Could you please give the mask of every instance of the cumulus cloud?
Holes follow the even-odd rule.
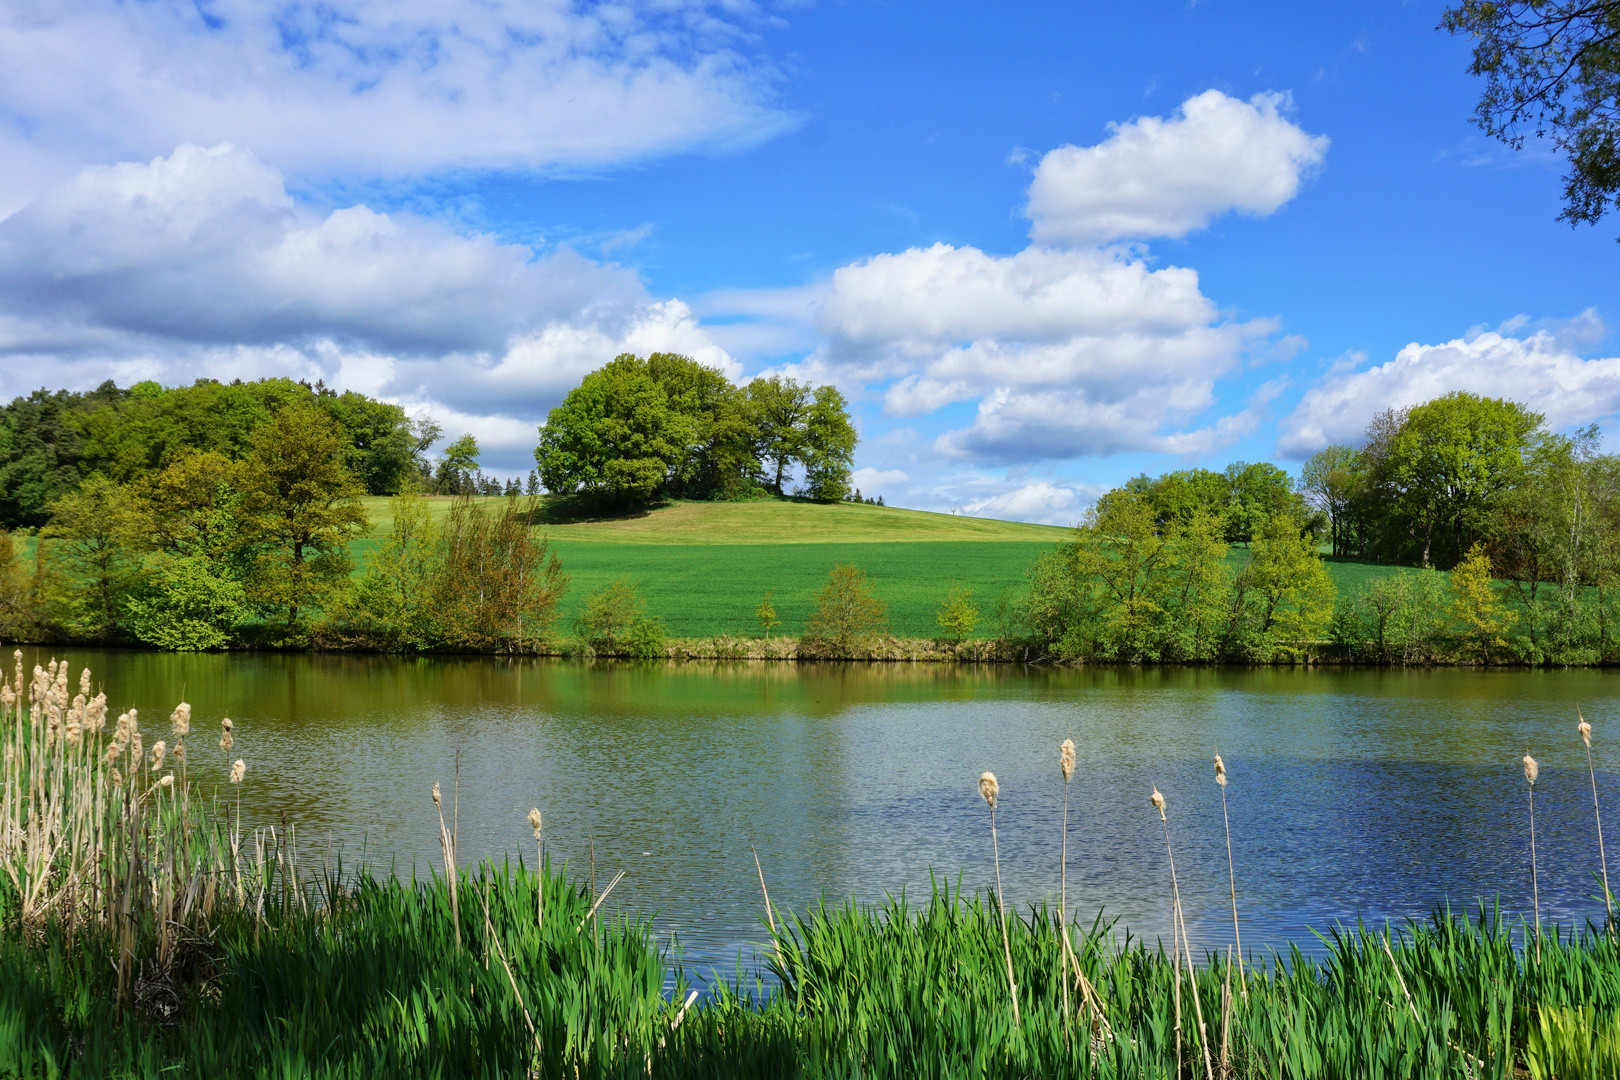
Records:
[[[1295,197],[1304,178],[1322,162],[1329,144],[1327,137],[1310,135],[1283,115],[1289,98],[1275,93],[1257,94],[1246,103],[1212,89],[1186,100],[1173,118],[1143,117],[1111,126],[1109,139],[1091,147],[1063,146],[1047,153],[1036,168],[1026,207],[1034,242],[1041,244],[1102,244],[1118,240],[1184,236],[1229,210],[1263,217]]]
[[[1551,427],[1563,428],[1599,420],[1620,412],[1620,357],[1583,359],[1574,350],[1579,341],[1592,339],[1601,325],[1590,310],[1560,331],[1544,330],[1517,337],[1509,330],[1477,331],[1442,344],[1408,343],[1391,361],[1362,371],[1337,369],[1305,394],[1296,408],[1283,423],[1278,455],[1301,459],[1328,443],[1358,443],[1370,418],[1380,410],[1412,406],[1456,390],[1519,401],[1544,414]]]
[[[1196,271],[1177,267],[1155,268],[1118,252],[1032,247],[1010,257],[938,244],[861,261],[837,270],[816,317],[825,342],[803,365],[809,373],[878,388],[889,415],[918,416],[960,401],[978,400],[978,416],[970,427],[940,437],[935,449],[953,456],[1003,462],[1070,458],[1140,449],[1165,449],[1161,426],[1209,408],[1215,380],[1234,369],[1245,349],[1276,329],[1272,320],[1226,321],[1199,288]]]
[[[1036,479],[995,495],[969,500],[956,510],[963,514],[1055,525],[1070,526],[1078,523],[1085,509],[1096,496],[1075,486]]]
[[[593,5],[509,0],[401,4],[385,0],[156,2],[0,0],[0,157],[9,163],[0,199],[0,213],[81,163],[154,155],[185,142],[235,141],[300,174],[396,176],[463,168],[587,168],[700,146],[746,143],[781,131],[793,121],[770,104],[770,70],[746,54],[748,8],[697,0]]]
[[[187,146],[149,163],[91,167],[0,223],[0,382],[6,393],[27,392],[47,369],[53,384],[87,385],[105,378],[178,382],[201,376],[318,378],[449,414],[486,417],[491,434],[517,418],[528,430],[581,376],[621,351],[680,350],[740,377],[740,367],[708,337],[684,303],[651,299],[634,272],[592,262],[566,249],[539,257],[529,248],[456,232],[439,223],[355,206],[317,215],[298,206],[278,173],[247,152],[224,145],[208,149]]]

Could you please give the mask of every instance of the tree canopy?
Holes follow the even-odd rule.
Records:
[[[226,384],[202,378],[189,386],[168,388],[146,381],[124,389],[109,381],[87,393],[39,390],[0,408],[0,527],[44,526],[52,502],[77,489],[83,480],[95,474],[119,484],[146,480],[191,451],[204,451],[238,462],[251,452],[257,433],[285,409],[297,403],[317,408],[336,424],[343,462],[369,494],[391,494],[406,487],[422,466],[423,434],[438,435],[431,422],[413,424],[401,407],[352,393],[280,378]]]
[[[1561,218],[1572,224],[1597,222],[1620,197],[1620,0],[1465,0],[1445,11],[1441,26],[1454,34],[1467,34],[1474,42],[1470,72],[1487,80],[1476,108],[1475,122],[1481,129],[1518,150],[1528,134],[1547,139],[1569,160]]]
[[[777,376],[755,380],[745,388],[736,387],[718,370],[677,354],[655,353],[645,359],[626,353],[588,375],[546,418],[535,454],[539,478],[549,491],[602,503],[631,504],[664,497],[705,499],[734,498],[768,490],[785,495],[783,486],[796,466],[803,474],[799,493],[826,502],[846,497],[857,437],[842,396],[833,386],[813,387]]]

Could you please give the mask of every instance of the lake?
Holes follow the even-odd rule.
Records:
[[[775,903],[803,912],[816,898],[877,900],[901,889],[926,896],[930,869],[971,891],[994,885],[988,810],[976,791],[979,773],[994,770],[1002,788],[997,817],[1006,901],[1020,908],[1057,898],[1063,797],[1057,746],[1067,736],[1079,747],[1069,806],[1069,909],[1088,921],[1100,911],[1137,935],[1169,937],[1169,876],[1161,824],[1148,799],[1155,784],[1167,797],[1178,872],[1195,947],[1223,948],[1232,937],[1222,809],[1210,757],[1223,754],[1245,949],[1320,948],[1311,929],[1424,916],[1438,904],[1488,902],[1528,916],[1531,896],[1526,788],[1519,759],[1527,750],[1540,760],[1536,824],[1543,918],[1569,924],[1600,916],[1599,861],[1585,753],[1575,730],[1577,704],[1594,725],[1600,799],[1620,840],[1620,727],[1620,674],[1602,671],[1334,670],[723,663],[645,664],[523,659],[254,654],[188,655],[28,647],[27,664],[63,655],[107,688],[112,713],[138,706],[147,743],[168,735],[168,713],[182,696],[194,706],[190,769],[210,787],[226,768],[216,741],[221,716],[235,719],[236,755],[249,763],[241,807],[245,823],[295,822],[306,861],[322,859],[329,839],[347,862],[425,871],[440,860],[431,784],[442,783],[449,815],[459,756],[461,858],[535,854],[526,812],[541,807],[547,850],[585,880],[627,872],[603,910],[651,916],[660,938],[676,937],[693,976],[751,966],[763,911],[753,853],[757,852]]]

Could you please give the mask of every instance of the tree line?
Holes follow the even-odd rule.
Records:
[[[1019,618],[1053,657],[1142,661],[1278,661],[1311,656],[1377,663],[1482,662],[1589,664],[1620,661],[1620,459],[1600,452],[1600,433],[1594,425],[1567,436],[1547,431],[1543,417],[1518,403],[1458,391],[1407,409],[1385,411],[1371,418],[1360,446],[1330,445],[1309,458],[1297,479],[1274,465],[1239,462],[1220,472],[1196,468],[1134,479],[1097,500],[1070,543],[1033,563]],[[1336,559],[1388,566],[1341,595],[1322,560],[1322,546]]]
[[[847,499],[857,435],[842,394],[834,386],[814,386],[781,376],[758,378],[739,388],[718,369],[672,353],[654,353],[645,359],[626,353],[585,376],[541,426],[535,456],[539,478],[549,492],[599,504],[628,505],[663,498],[732,499],[794,494],[823,502]],[[799,485],[789,490],[796,472]]]

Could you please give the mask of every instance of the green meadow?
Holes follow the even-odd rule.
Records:
[[[753,612],[768,591],[782,624],[774,633],[797,636],[812,611],[812,595],[836,563],[860,565],[887,604],[891,631],[899,637],[938,637],[936,611],[941,598],[955,583],[971,588],[982,613],[977,637],[995,636],[993,605],[1002,593],[1015,597],[1026,587],[1025,569],[1038,554],[1072,538],[1070,529],[860,504],[818,504],[778,499],[748,502],[679,502],[629,515],[594,518],[565,517],[543,504],[536,527],[551,542],[571,580],[561,625],[570,629],[586,595],[624,577],[636,582],[651,614],[663,618],[669,635],[680,638],[760,634]],[[1402,571],[1388,566],[1329,559],[1327,566],[1340,590],[1354,592],[1372,578]],[[366,499],[372,534],[354,545],[358,561],[374,548],[391,526],[387,498]],[[450,498],[433,498],[435,516],[449,514]],[[1229,558],[1238,565],[1248,557],[1244,548],[1234,547]]]

